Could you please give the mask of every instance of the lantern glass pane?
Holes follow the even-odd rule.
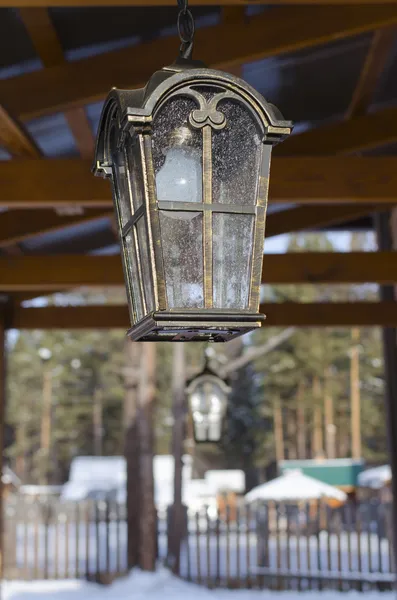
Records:
[[[126,146],[126,150],[130,175],[131,189],[134,212],[143,204],[144,198],[144,191],[143,172],[141,150],[138,137],[133,137],[129,136]]]
[[[257,184],[260,166],[263,135],[259,126],[248,108],[236,101],[231,99],[218,102],[217,110],[226,116],[226,126],[222,129],[213,131],[212,155],[213,159],[213,203],[228,203],[242,205],[255,205],[257,197]]]
[[[213,213],[213,296],[215,308],[248,309],[251,274],[251,262],[253,247],[253,232],[254,216],[247,214],[235,214]]]
[[[142,320],[144,313],[141,290],[139,280],[139,273],[134,238],[134,234],[131,230],[125,237],[123,243],[125,256],[131,288],[132,301],[133,303],[136,321]]]
[[[193,100],[183,97],[178,97],[170,100],[160,109],[154,121],[152,141],[154,167],[156,180],[157,200],[162,201],[185,202],[202,202],[202,138],[201,133],[190,126],[188,121],[190,113],[198,107]]]
[[[136,226],[139,248],[141,272],[146,304],[146,312],[149,313],[155,309],[153,284],[152,279],[152,272],[149,251],[149,240],[147,230],[146,219],[143,217],[137,222]]]
[[[124,227],[131,218],[132,214],[131,199],[128,170],[126,166],[125,157],[123,151],[118,151],[114,157],[115,163],[115,170],[117,186],[117,193],[122,226]]]
[[[202,308],[204,300],[203,271],[203,216],[201,212],[164,211],[160,210],[160,221],[167,296],[170,308]]]

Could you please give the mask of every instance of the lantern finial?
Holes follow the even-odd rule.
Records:
[[[188,7],[188,0],[177,0],[179,11],[177,23],[179,37],[181,42],[180,51],[180,57],[187,60],[190,60],[192,56],[194,36],[195,34],[195,25],[194,18]]]

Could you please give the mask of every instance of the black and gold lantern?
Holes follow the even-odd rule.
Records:
[[[182,57],[174,64],[154,74],[145,88],[136,90],[112,90],[105,103],[99,128],[94,169],[95,174],[110,178],[118,224],[131,324],[129,334],[133,340],[226,341],[260,326],[263,316],[258,312],[271,152],[272,146],[291,133],[291,123],[284,121],[278,110],[242,80],[231,75],[206,68],[201,64]]]
[[[216,443],[221,440],[227,407],[228,397],[231,391],[230,385],[208,366],[208,359],[205,366],[201,373],[190,380],[186,389],[186,394],[193,425],[193,432],[196,443]]]

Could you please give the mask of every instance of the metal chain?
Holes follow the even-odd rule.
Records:
[[[177,0],[179,11],[177,22],[178,32],[181,41],[180,52],[180,56],[185,59],[190,59],[192,55],[195,30],[195,25],[194,18],[188,7],[188,0]]]

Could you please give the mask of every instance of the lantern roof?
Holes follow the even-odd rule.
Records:
[[[200,61],[194,61],[178,58],[174,63],[154,73],[144,88],[130,90],[113,88],[105,101],[99,123],[97,141],[94,162],[92,169],[95,174],[107,175],[106,168],[104,172],[99,165],[107,160],[104,134],[109,123],[116,111],[118,124],[120,129],[128,128],[130,120],[149,124],[157,107],[172,91],[182,87],[186,84],[199,83],[219,84],[228,87],[232,87],[237,96],[248,97],[256,108],[265,128],[267,141],[274,143],[281,141],[291,133],[293,126],[292,121],[285,120],[277,107],[268,101],[252,87],[241,79],[229,74],[217,70],[209,69]]]
[[[231,393],[231,388],[229,384],[229,378],[222,378],[218,372],[210,364],[209,358],[206,353],[205,357],[204,364],[201,370],[197,372],[186,380],[186,389],[187,393],[191,393],[200,382],[206,380],[212,380],[219,385],[223,391],[227,394]]]

